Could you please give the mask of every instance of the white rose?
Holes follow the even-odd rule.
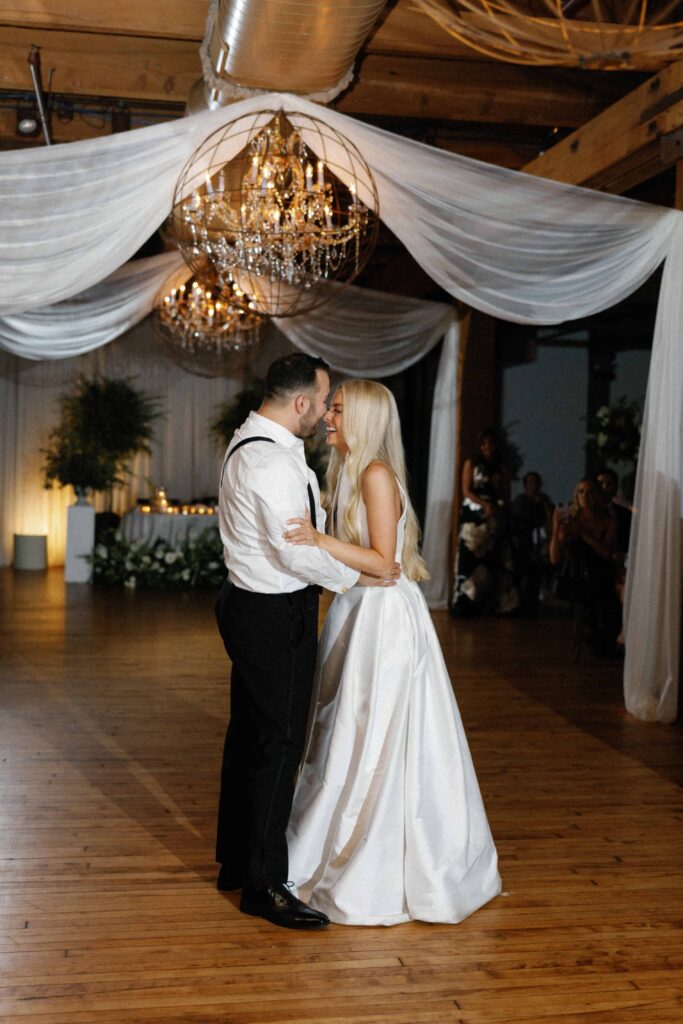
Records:
[[[136,578],[133,576],[127,578],[124,582],[124,586],[133,590],[136,586]]]
[[[178,556],[175,552],[167,552],[164,556],[164,560],[166,564],[171,565],[176,561]]]

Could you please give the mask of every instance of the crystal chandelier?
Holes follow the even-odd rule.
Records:
[[[207,260],[222,285],[234,282],[252,295],[256,310],[276,316],[294,315],[326,301],[325,291],[312,287],[324,280],[350,281],[360,272],[374,244],[378,227],[376,190],[369,169],[354,146],[322,122],[308,116],[269,111],[242,118],[210,136],[193,157],[178,183],[171,222],[174,239],[191,268]],[[224,162],[222,152],[241,146],[236,156]]]
[[[247,358],[259,349],[265,319],[255,311],[253,302],[236,285],[220,286],[209,275],[202,278],[189,276],[186,269],[180,278],[176,277],[164,290],[157,304],[155,319],[156,330],[171,355],[189,371],[204,376],[215,376],[233,373],[243,368]]]
[[[566,66],[607,69],[657,70],[669,62],[683,56],[683,21],[680,5],[672,0],[631,0],[627,3],[603,4],[601,0],[414,0],[415,5],[459,42],[486,56],[518,64]]]

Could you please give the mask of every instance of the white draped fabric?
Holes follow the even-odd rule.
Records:
[[[166,217],[180,169],[206,135],[239,116],[277,107],[314,115],[346,136],[363,153],[377,182],[381,217],[437,283],[478,309],[515,322],[556,323],[605,309],[635,290],[667,256],[679,267],[683,214],[539,179],[436,150],[358,122],[294,96],[271,94],[160,126],[61,147],[4,154],[0,162],[0,313],[12,314],[72,296],[115,271]],[[663,280],[638,485],[639,505],[633,533],[633,557],[627,587],[625,691],[627,706],[642,717],[671,721],[678,669],[680,590],[680,497],[683,454],[680,362],[681,302],[677,277],[669,268]],[[228,160],[240,143],[227,141],[219,155]]]
[[[158,256],[126,263],[109,277],[72,299],[12,316],[0,317],[0,347],[28,359],[60,359],[82,355],[120,336],[146,316],[153,308],[155,299],[164,280],[182,261],[176,251]]]
[[[426,355],[444,335],[447,339],[442,352],[437,389],[455,389],[458,329],[454,308],[447,305],[351,287],[326,286],[335,291],[333,300],[301,317],[277,320],[277,327],[293,346],[326,359],[335,369],[353,376],[385,377],[400,372]],[[0,319],[0,345],[13,353],[33,359],[61,359],[100,347],[149,314],[157,294],[179,275],[184,278],[188,270],[177,252],[127,263],[108,278],[73,299]],[[446,608],[448,597],[448,552],[456,444],[454,405],[443,399],[435,402],[432,411],[430,457],[424,538],[424,546],[433,576],[424,586],[425,596],[433,608]]]
[[[113,492],[113,511],[122,514],[140,497],[149,495],[152,488],[165,485],[169,495],[186,501],[214,495],[223,452],[208,430],[220,404],[231,399],[241,386],[239,381],[193,377],[167,359],[146,320],[122,338],[86,354],[60,362],[29,362],[0,351],[0,566],[12,563],[13,534],[48,534],[48,564],[63,565],[66,534],[66,507],[73,502],[73,489],[43,488],[41,470],[43,458],[40,450],[59,416],[58,396],[72,390],[80,374],[90,377],[97,373],[107,376],[131,379],[133,385],[158,399],[161,417],[155,424],[155,437],[151,455],[141,454],[132,462],[130,478]],[[104,495],[97,495],[96,509],[104,510]]]

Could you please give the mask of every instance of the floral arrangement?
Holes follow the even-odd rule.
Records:
[[[161,588],[218,587],[224,579],[226,572],[220,535],[214,527],[209,527],[196,537],[190,537],[179,547],[173,547],[162,538],[149,545],[140,539],[129,543],[117,533],[107,535],[97,543],[92,559],[94,581],[112,584],[122,584],[129,588]]]
[[[604,405],[599,409],[589,423],[588,441],[602,462],[617,463],[621,462],[633,464],[637,461],[641,435],[641,416],[639,404],[635,402],[628,402],[625,396],[621,396],[611,405]]]

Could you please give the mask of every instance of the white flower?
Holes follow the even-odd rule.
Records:
[[[609,420],[610,414],[610,408],[604,404],[596,413],[596,417],[603,423]]]
[[[603,447],[607,444],[608,440],[608,435],[603,432],[599,432],[597,436],[597,441],[598,447]]]
[[[133,590],[136,586],[136,580],[135,576],[131,576],[126,578],[124,582],[124,586]]]
[[[208,563],[208,569],[212,569],[211,570],[219,568],[220,564],[220,563],[216,561],[212,561]]]
[[[148,555],[144,555],[141,560],[142,564],[145,565],[149,565],[151,562],[151,557]]]
[[[95,551],[96,557],[105,560],[108,558],[108,548],[103,544],[100,543],[96,545]]]
[[[164,558],[164,552],[158,549],[155,552],[155,558],[159,560],[163,560]]]
[[[164,560],[166,564],[171,565],[176,561],[178,557],[177,553],[173,552],[167,552],[164,556]]]
[[[188,580],[190,577],[190,570],[187,568],[182,571],[181,576],[182,580]]]

